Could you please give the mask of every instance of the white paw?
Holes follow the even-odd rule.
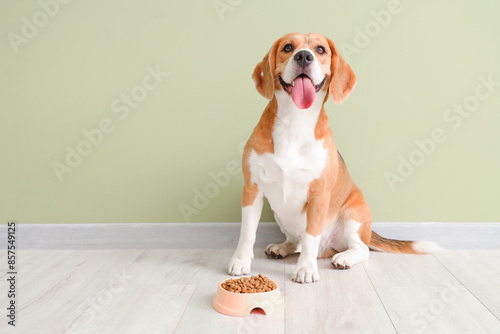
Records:
[[[241,259],[239,258],[232,258],[228,267],[228,273],[229,275],[238,276],[249,274],[251,270],[251,265],[252,259],[250,258]]]
[[[297,268],[294,277],[294,281],[298,283],[310,283],[314,282],[319,281],[320,277],[317,268],[313,268],[302,266],[304,267]]]
[[[353,265],[358,262],[357,259],[358,257],[356,251],[350,250],[348,250],[343,252],[335,254],[332,259],[331,262],[334,267],[334,268],[343,270],[344,269],[348,269]]]
[[[266,256],[270,257],[271,258],[280,259],[285,257],[292,253],[295,249],[296,247],[289,242],[283,242],[285,243],[277,244],[271,244],[266,248],[265,252]]]

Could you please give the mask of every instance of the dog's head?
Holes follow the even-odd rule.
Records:
[[[312,33],[308,34],[290,33],[277,40],[264,58],[256,67],[252,76],[255,82],[258,92],[269,100],[279,91],[283,91],[287,97],[292,99],[299,109],[307,109],[311,106],[316,98],[317,93],[321,91],[325,92],[329,90],[329,94],[333,101],[338,104],[343,102],[349,95],[356,83],[356,77],[351,69],[340,55],[332,41],[319,34]]]

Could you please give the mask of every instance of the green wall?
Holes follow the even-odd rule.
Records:
[[[500,221],[500,147],[500,1],[373,1],[365,3],[342,1],[272,1],[211,0],[201,1],[73,1],[63,4],[54,0],[30,1],[5,0],[0,3],[0,159],[0,222],[11,218],[23,223],[170,222],[239,221],[242,180],[240,168],[241,147],[257,122],[267,102],[255,90],[250,74],[277,38],[290,31],[323,33],[337,44],[359,79],[351,97],[343,105],[326,104],[338,148],[372,208],[375,221]],[[267,206],[262,221],[274,220]]]

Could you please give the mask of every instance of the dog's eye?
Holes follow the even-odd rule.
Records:
[[[286,52],[287,52],[287,53],[292,51],[293,47],[291,43],[288,43],[284,45],[283,51]]]
[[[317,46],[316,50],[318,54],[322,54],[325,53],[325,49],[324,47],[320,45],[321,46]]]

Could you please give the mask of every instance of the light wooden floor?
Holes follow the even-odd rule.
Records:
[[[328,260],[319,260],[321,280],[317,283],[301,285],[290,281],[298,255],[279,260],[265,259],[262,247],[256,248],[252,274],[261,273],[278,282],[285,298],[286,308],[283,313],[270,316],[254,314],[246,318],[229,317],[218,313],[210,306],[219,281],[228,278],[225,270],[233,250],[219,247],[207,249],[192,248],[170,249],[96,249],[95,245],[86,249],[32,249],[26,246],[18,255],[19,271],[18,286],[19,298],[18,326],[14,329],[8,327],[3,315],[0,324],[0,333],[263,333],[500,333],[500,243],[496,249],[453,250],[434,256],[399,255],[370,252],[371,259],[346,271],[333,270]],[[7,303],[5,273],[3,264],[0,282],[0,303],[2,310]]]

